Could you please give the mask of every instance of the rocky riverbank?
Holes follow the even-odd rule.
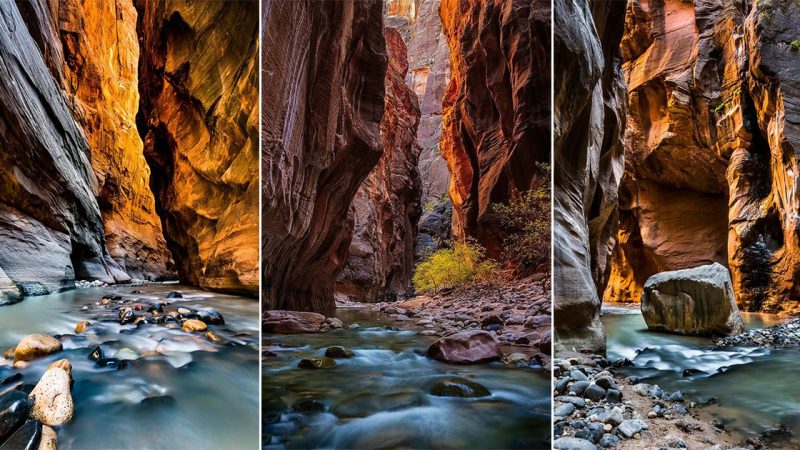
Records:
[[[634,377],[622,377],[615,372],[625,361],[610,363],[600,356],[575,353],[566,353],[553,360],[554,392],[554,449],[584,449],[609,448],[630,449],[653,448],[705,448],[728,449],[740,446],[754,448],[762,448],[759,441],[752,439],[744,443],[735,443],[733,437],[725,431],[724,425],[718,422],[707,422],[700,418],[697,410],[702,406],[685,398],[682,391],[668,393],[658,386],[644,383]]]
[[[800,318],[795,318],[779,324],[767,327],[750,330],[738,335],[724,337],[716,340],[714,345],[717,347],[742,346],[784,348],[795,347],[800,346]]]

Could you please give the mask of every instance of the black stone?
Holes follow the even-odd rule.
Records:
[[[613,380],[609,377],[601,377],[597,379],[596,378],[595,383],[604,389],[616,389],[616,386]]]
[[[18,372],[5,378],[1,381],[0,382],[0,386],[8,385],[17,381],[22,380],[23,376],[22,373]]]
[[[619,390],[615,389],[608,389],[606,393],[606,401],[609,403],[618,403],[620,402],[622,398],[622,394]]]
[[[698,374],[704,373],[704,372],[698,369],[692,368],[687,368],[689,369],[684,369],[682,373],[683,377],[687,377]]]
[[[122,296],[113,294],[106,294],[100,299],[114,301],[122,300]]]
[[[499,324],[492,324],[482,327],[483,330],[488,331],[497,331],[501,330],[503,326]]]
[[[575,369],[573,369],[569,374],[570,378],[576,381],[588,381],[589,379],[582,371]]]
[[[39,446],[42,434],[42,425],[40,422],[33,420],[28,420],[20,427],[6,440],[0,446],[0,450],[36,450]]]
[[[173,396],[169,395],[163,395],[159,396],[150,397],[143,399],[140,403],[143,407],[152,408],[165,408],[172,409],[177,407],[177,400]]]
[[[326,408],[325,404],[317,400],[313,399],[302,399],[295,402],[292,406],[292,411],[305,414],[317,413],[324,412]]]
[[[620,441],[619,437],[612,434],[605,434],[600,440],[599,445],[604,448],[615,447]]]
[[[200,320],[209,325],[224,325],[225,323],[224,319],[222,315],[216,311],[212,310],[202,310],[197,312]]]
[[[26,394],[18,390],[13,390],[0,396],[0,443],[4,440],[25,422],[30,407],[30,403]]]
[[[595,384],[590,384],[592,385],[587,386],[583,393],[583,396],[590,399],[594,401],[598,401],[606,397],[606,390],[600,386]]]
[[[99,367],[116,369],[117,370],[121,370],[129,366],[129,360],[121,360],[117,358],[104,358],[96,361],[96,365]]]
[[[555,389],[559,394],[564,394],[567,390],[567,386],[570,380],[569,377],[565,376],[561,378],[556,382]]]
[[[183,298],[182,294],[180,292],[170,291],[166,296],[166,298]]]
[[[134,320],[135,316],[133,309],[129,307],[125,307],[120,310],[118,316],[118,322],[121,324],[126,324],[131,322]]]
[[[436,396],[459,397],[482,397],[491,395],[490,391],[480,384],[464,379],[449,379],[445,380],[442,380],[436,383],[431,390],[431,394]]]
[[[102,349],[98,346],[99,347],[95,347],[89,355],[88,358],[93,361],[98,361],[102,359],[103,359],[103,354]]]
[[[163,313],[163,308],[161,304],[153,304],[148,307],[147,312],[153,313],[155,312],[159,313]]]
[[[586,389],[590,384],[588,381],[580,381],[573,383],[568,389],[569,392],[575,392],[576,395],[582,395]]]

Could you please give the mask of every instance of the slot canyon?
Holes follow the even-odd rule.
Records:
[[[549,0],[369,0],[338,2],[274,0],[262,3],[263,42],[262,81],[262,330],[263,428],[266,448],[541,448],[549,446],[549,368],[551,341],[549,246],[550,78],[550,21]],[[502,212],[534,191],[536,196],[537,235],[536,264],[524,269],[509,249],[508,236],[522,232],[506,223]],[[491,397],[490,411],[480,406]],[[441,276],[442,284],[424,280]],[[469,376],[459,369],[469,363]]]
[[[199,287],[254,296],[258,291],[258,113],[258,19],[252,12],[253,3],[202,5],[181,2],[40,0],[2,3],[0,107],[3,144],[0,209],[0,304],[19,300],[23,296],[49,294],[73,288],[76,280],[126,283],[133,280],[179,280]],[[243,31],[230,38],[227,30],[234,26]]]

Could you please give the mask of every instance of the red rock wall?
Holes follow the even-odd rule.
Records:
[[[175,257],[180,278],[207,289],[253,294],[258,291],[258,139],[259,127],[258,104],[258,1],[220,2],[198,2],[139,0],[137,4],[140,50],[139,73],[140,109],[137,121],[139,132],[144,138],[144,154],[154,174],[151,183],[169,247]]]
[[[442,0],[440,7],[440,15],[450,51],[451,79],[443,100],[443,130],[441,140],[441,150],[450,171],[450,194],[453,204],[453,232],[457,239],[472,236],[486,247],[490,256],[499,257],[502,253],[502,237],[491,213],[491,204],[508,200],[514,193],[530,189],[533,184],[534,165],[538,162],[550,162],[550,2],[543,0]]]
[[[623,132],[625,124],[626,96],[620,62],[619,44],[622,37],[625,3],[614,0],[584,2],[580,0],[555,0],[554,5],[554,51],[555,55],[554,82],[554,222],[553,226],[554,266],[554,347],[556,351],[571,350],[600,352],[605,349],[605,337],[600,317],[601,295],[609,276],[611,248],[618,221],[617,194],[623,170]]]
[[[420,116],[416,94],[404,83],[408,69],[407,52],[401,33],[392,28],[384,28],[388,62],[385,83],[384,113],[380,125],[383,154],[378,163],[362,184],[353,200],[351,208],[354,219],[354,232],[346,262],[337,279],[336,291],[359,301],[375,302],[405,297],[413,293],[410,280],[413,272],[414,250],[417,225],[421,212],[420,202],[421,192],[420,176],[417,166],[420,150],[415,139]]]
[[[334,288],[336,275],[345,263],[353,228],[353,218],[347,211],[362,182],[378,162],[382,153],[380,125],[384,110],[384,82],[387,60],[383,31],[382,3],[378,0],[345,3],[281,0],[262,2],[263,43],[262,150],[263,227],[262,246],[263,292],[266,309],[282,309],[314,311],[329,315],[334,309]]]
[[[630,112],[626,137],[626,170],[620,194],[621,222],[618,245],[615,250],[613,273],[605,298],[637,301],[643,281],[653,273],[722,261],[730,267],[739,306],[750,311],[794,312],[798,309],[798,258],[797,190],[794,176],[798,171],[795,152],[798,130],[792,122],[798,79],[797,50],[792,47],[791,29],[800,8],[796,3],[766,0],[757,2],[744,1],[687,3],[677,0],[659,2],[629,1],[623,46]]]

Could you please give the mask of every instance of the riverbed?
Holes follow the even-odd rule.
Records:
[[[397,329],[387,316],[364,310],[339,308],[337,315],[344,323],[344,328],[320,334],[286,335],[264,335],[263,340],[267,354],[263,364],[264,449],[303,448],[550,448],[550,372],[495,363],[469,366],[456,366],[435,361],[425,357],[425,351],[436,338],[418,335],[414,331]],[[475,382],[487,387],[492,395],[476,398],[438,397],[429,392],[437,381],[454,377]],[[344,346],[354,351],[354,358],[337,359],[337,366],[326,369],[299,369],[298,362],[303,358],[323,356],[326,348],[333,345]]]
[[[749,436],[772,439],[781,446],[797,447],[800,443],[796,437],[788,440],[778,429],[779,424],[796,431],[800,430],[800,383],[796,380],[800,369],[800,348],[780,349],[757,347],[737,347],[715,348],[709,339],[653,332],[649,331],[638,309],[604,307],[603,323],[607,337],[607,360],[612,361],[628,358],[635,366],[621,369],[622,374],[639,376],[646,383],[657,384],[669,392],[683,390],[688,400],[704,403],[711,399],[712,404],[696,408],[706,419],[719,421],[738,438]],[[778,324],[787,317],[765,314],[742,313],[747,330]]]
[[[113,449],[236,448],[259,448],[258,421],[259,362],[258,339],[260,323],[258,300],[209,292],[175,284],[75,289],[57,294],[27,298],[16,304],[0,307],[0,349],[6,350],[31,333],[57,335],[63,344],[63,351],[35,361],[22,371],[13,369],[8,362],[0,367],[0,378],[21,371],[25,383],[35,384],[51,362],[66,357],[72,362],[74,383],[72,393],[75,403],[75,418],[57,430],[59,450],[99,448]],[[225,325],[208,325],[223,341],[219,343],[210,342],[202,333],[190,333],[156,324],[137,325],[131,324],[121,325],[97,312],[93,305],[107,294],[119,295],[125,300],[134,300],[146,304],[167,300],[171,309],[183,306],[199,310],[212,308],[224,316]],[[106,357],[114,357],[120,349],[128,349],[141,356],[126,363],[124,368],[100,367],[88,357],[98,345]],[[79,336],[75,334],[76,323],[87,320],[93,324]],[[169,291],[181,292],[184,298],[165,299]]]

